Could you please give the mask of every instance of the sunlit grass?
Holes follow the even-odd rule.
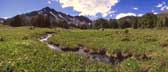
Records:
[[[139,29],[135,30],[133,29],[123,30],[115,29],[117,30],[109,29],[104,30],[106,31],[94,30],[86,30],[72,29],[68,30],[64,29],[55,29],[39,28],[31,29],[27,27],[11,28],[13,27],[3,27],[1,28],[0,29],[0,72],[9,71],[7,72],[13,71],[17,72],[21,71],[26,72],[48,72],[75,71],[98,72],[96,71],[105,72],[110,72],[114,71],[121,72],[140,72],[148,70],[148,71],[155,72],[161,71],[166,72],[168,67],[168,61],[167,63],[168,55],[167,50],[168,44],[168,37],[167,30],[144,29],[144,30]],[[90,48],[96,49],[105,48],[109,54],[112,54],[118,51],[127,52],[131,52],[138,55],[139,54],[146,54],[151,57],[153,58],[149,60],[139,60],[133,57],[130,58],[125,60],[121,63],[116,65],[106,64],[101,62],[97,62],[91,61],[85,57],[81,56],[75,54],[70,52],[68,53],[59,53],[52,50],[48,48],[46,44],[43,43],[38,40],[45,32],[55,32],[54,36],[48,40],[53,43],[59,44],[63,47],[74,47],[78,45],[79,44],[81,44]]]
[[[53,31],[57,32],[57,30],[56,29],[52,29],[36,28],[32,30],[26,27],[21,27],[19,28],[4,28],[0,29],[0,68],[0,72],[5,72],[3,71],[10,72],[12,71],[17,72],[21,72],[19,71],[28,72],[50,72],[54,71],[58,72],[65,71],[89,71],[91,68],[94,72],[95,71],[99,69],[104,71],[106,69],[110,69],[111,67],[112,66],[107,64],[101,63],[94,63],[90,62],[87,58],[73,54],[74,53],[58,53],[48,48],[46,44],[43,43],[38,40],[45,32],[53,32]]]
[[[135,55],[145,54],[153,58],[152,59],[152,60],[145,61],[141,60],[138,60],[133,58],[134,61],[131,60],[133,59],[129,59],[121,63],[121,70],[125,71],[125,68],[127,69],[126,71],[129,70],[134,72],[135,71],[139,71],[143,69],[143,64],[146,64],[150,66],[149,71],[151,70],[158,71],[156,70],[160,71],[160,69],[164,69],[165,70],[166,68],[156,68],[155,66],[162,66],[162,61],[168,59],[168,55],[167,51],[168,45],[168,37],[167,30],[147,29],[131,29],[121,30],[117,29],[115,30],[109,29],[104,30],[106,31],[94,30],[73,30],[61,31],[53,36],[50,40],[51,43],[59,44],[63,47],[75,47],[79,44],[81,44],[88,47],[88,48],[97,49],[104,48],[106,49],[108,53],[112,54],[118,51],[118,50],[124,52],[130,52],[134,54]],[[166,64],[162,67],[167,67],[168,62],[166,61],[163,63]],[[128,63],[131,62],[130,66],[124,65]],[[134,68],[134,64],[136,64],[136,68]],[[156,65],[155,64],[156,62]]]

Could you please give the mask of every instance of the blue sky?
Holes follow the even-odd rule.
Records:
[[[29,12],[36,10],[38,10],[47,6],[48,6],[55,9],[55,10],[63,12],[67,14],[73,15],[82,15],[87,16],[91,18],[98,18],[102,17],[107,18],[119,18],[130,15],[136,16],[140,16],[148,12],[153,12],[156,14],[163,11],[168,10],[168,0],[1,0],[0,3],[0,8],[1,14],[0,12],[0,17],[10,17],[15,16],[15,15],[24,13]]]

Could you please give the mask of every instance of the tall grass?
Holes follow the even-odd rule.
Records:
[[[66,72],[68,71],[73,72],[77,72],[81,71],[86,72],[141,72],[145,71],[156,72],[167,72],[168,70],[168,60],[167,62],[168,56],[167,50],[168,44],[168,37],[167,30],[155,30],[145,29],[143,30],[139,29],[135,30],[131,29],[125,30],[114,30],[108,29],[104,31],[92,30],[81,30],[73,29],[75,30],[54,29],[40,28],[30,29],[26,27],[13,28],[9,27],[4,27],[0,28],[0,72],[21,72],[19,71],[26,72]],[[151,58],[150,60],[138,59],[134,57],[125,60],[119,64],[115,65],[107,64],[101,62],[97,62],[91,61],[87,58],[82,56],[77,55],[71,52],[67,53],[59,53],[49,49],[45,44],[40,42],[38,39],[40,37],[46,32],[52,32],[54,31],[55,33],[54,35],[49,41],[56,44],[60,44],[63,47],[74,47],[78,45],[79,44],[81,44],[88,47],[89,48],[97,49],[104,48],[106,49],[108,53],[112,54],[118,51],[126,52],[130,52],[138,56],[140,53],[141,55],[145,54]]]

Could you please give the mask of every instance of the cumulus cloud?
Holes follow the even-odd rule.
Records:
[[[53,2],[58,2],[58,0],[48,0],[47,3],[50,4]]]
[[[2,17],[0,18],[6,19],[10,18],[8,17]]]
[[[161,2],[163,3],[159,3],[159,4],[155,6],[158,8],[160,8],[161,11],[168,10],[168,5],[166,5],[166,2]]]
[[[116,18],[117,19],[119,19],[123,17],[130,16],[138,16],[134,13],[121,13],[117,15]]]
[[[137,10],[140,8],[135,7],[132,9]]]
[[[97,13],[99,13],[103,15],[103,17],[107,16],[110,12],[111,11],[111,7],[116,5],[119,1],[120,0],[61,0],[57,1],[60,2],[60,3],[63,8],[67,7],[71,7],[76,11],[80,12],[80,15],[89,16],[96,16]]]
[[[159,3],[156,7],[160,8],[161,7],[162,7],[167,3],[163,2],[161,3]]]
[[[118,19],[128,16],[135,16],[140,17],[144,15],[145,14],[140,13],[142,14],[129,13],[121,13],[117,15],[116,18],[117,19]],[[153,10],[152,9],[153,14],[159,14]]]
[[[159,14],[153,10],[152,11],[153,14]]]
[[[144,15],[145,14],[137,14],[138,17],[140,17]]]
[[[118,11],[113,10],[115,11],[109,11],[108,14],[113,14],[117,12]]]
[[[49,4],[53,3],[49,0],[48,3]]]

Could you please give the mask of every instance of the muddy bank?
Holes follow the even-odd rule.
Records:
[[[92,61],[98,61],[103,62],[109,64],[118,64],[127,59],[131,57],[133,57],[139,60],[148,60],[152,58],[146,55],[147,54],[138,55],[134,55],[134,54],[130,52],[124,53],[120,51],[116,52],[115,54],[111,54],[107,53],[105,49],[103,48],[101,48],[97,50],[89,48],[86,47],[82,45],[78,45],[78,46],[74,48],[66,47],[62,48],[62,46],[61,48],[59,44],[52,44],[48,42],[48,39],[53,36],[53,32],[47,32],[46,35],[42,36],[40,39],[40,41],[46,44],[47,44],[48,47],[58,52],[74,52],[76,54],[87,57],[88,58]]]

